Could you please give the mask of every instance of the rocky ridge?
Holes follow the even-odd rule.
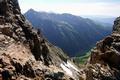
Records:
[[[17,0],[0,0],[0,75],[1,77],[0,78],[4,80],[40,80],[73,80],[71,79],[79,80],[79,69],[70,61],[68,61],[68,58],[61,49],[53,45],[46,40],[42,35],[40,31],[41,30],[37,30],[33,29],[32,25],[29,23],[21,13],[20,10]],[[71,74],[70,75],[67,71],[71,72]]]
[[[120,17],[118,17],[115,21],[112,34],[108,36],[104,39],[100,41],[97,43],[95,48],[91,50],[91,55],[88,61],[85,66],[85,68],[80,70],[80,69],[75,66],[70,60],[67,59],[70,58],[66,56],[62,50],[55,46],[49,43],[42,35],[40,31],[41,30],[35,30],[31,25],[25,18],[21,13],[20,10],[17,0],[0,0],[0,79],[3,80],[120,80],[120,65],[119,67],[120,61],[120,30]]]
[[[91,55],[89,60],[86,65],[86,70],[85,68],[86,76],[87,80],[120,80],[120,17],[118,17],[114,22],[113,30],[111,34],[111,35],[108,36],[104,39],[96,43],[96,47],[91,50]]]

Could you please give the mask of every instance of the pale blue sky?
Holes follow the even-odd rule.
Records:
[[[19,0],[21,9],[22,11],[22,13],[24,13],[31,8],[37,11],[55,12],[58,13],[69,13],[77,15],[100,15],[115,16],[120,16],[120,0]]]

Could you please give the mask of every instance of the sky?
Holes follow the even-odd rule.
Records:
[[[120,0],[19,0],[20,5],[22,13],[24,13],[28,11],[28,10],[32,8],[33,9],[37,11],[53,12],[58,13],[70,13],[76,15],[97,15],[112,16],[120,16]]]

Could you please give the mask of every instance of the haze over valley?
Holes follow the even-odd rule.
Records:
[[[59,47],[63,49],[68,55],[73,57],[76,56],[84,55],[92,48],[93,48],[97,41],[98,41],[106,36],[111,33],[112,29],[112,24],[106,23],[106,24],[101,22],[101,25],[99,21],[90,19],[89,18],[85,18],[66,13],[61,14],[53,13],[42,12],[38,12],[32,9],[30,9],[24,14],[27,19],[32,23],[34,27],[40,29],[44,35],[50,42]]]
[[[120,16],[120,0],[18,0],[0,0],[0,80],[120,80]]]

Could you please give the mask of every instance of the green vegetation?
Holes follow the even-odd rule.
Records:
[[[81,65],[79,64],[84,64],[87,60],[89,57],[91,52],[90,51],[86,53],[86,55],[78,57],[74,57],[73,59],[76,64]]]
[[[24,14],[28,20],[32,23],[34,27],[40,29],[42,33],[48,40],[50,42],[55,45],[59,47],[65,52],[66,52],[68,56],[73,57],[77,56],[78,57],[85,55],[95,44],[98,41],[102,39],[111,32],[111,28],[105,27],[100,25],[93,21],[89,19],[83,18],[79,16],[77,16],[70,14],[57,14],[53,13],[39,12],[35,11],[31,9],[32,10],[30,10]],[[82,59],[77,58],[78,61]]]

